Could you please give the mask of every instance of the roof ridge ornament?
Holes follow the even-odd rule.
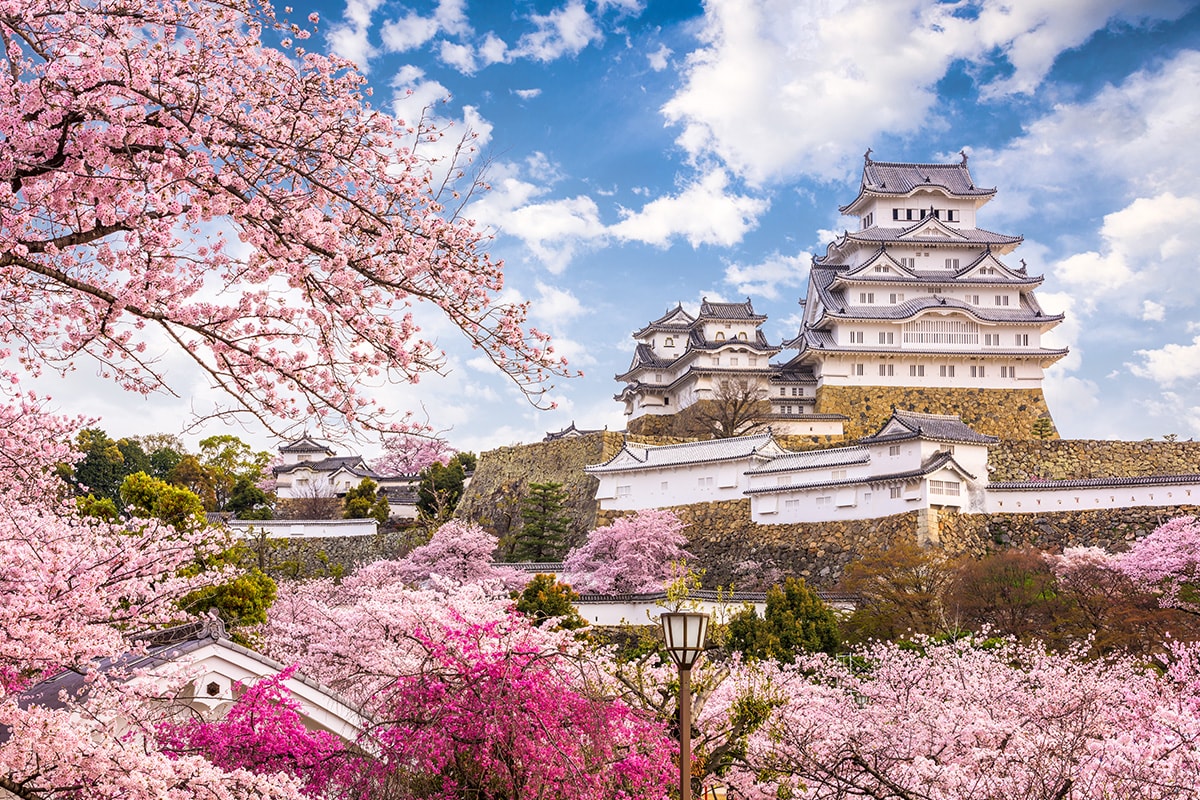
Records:
[[[210,609],[200,618],[200,629],[198,634],[198,638],[202,639],[206,638],[216,640],[228,639],[228,634],[224,623],[216,609]]]
[[[960,150],[960,154],[962,158],[961,162],[961,166],[966,167],[968,163],[968,156],[965,149]]]
[[[871,158],[871,154],[874,150],[872,148],[868,147],[864,154],[864,163],[871,163],[872,159]]]

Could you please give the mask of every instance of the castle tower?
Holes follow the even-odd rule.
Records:
[[[816,413],[846,415],[846,437],[865,436],[880,426],[895,407],[926,413],[955,414],[978,432],[1012,438],[1029,438],[1034,419],[1050,416],[1042,392],[1043,370],[1068,352],[1042,346],[1042,337],[1062,321],[1062,315],[1044,313],[1033,294],[1043,277],[1028,275],[1023,259],[1017,267],[1004,261],[1019,245],[1023,238],[979,228],[976,216],[997,190],[977,187],[968,170],[966,154],[958,164],[889,163],[872,160],[867,152],[858,196],[840,211],[858,218],[860,226],[829,244],[825,255],[813,259],[799,334],[783,346],[799,352],[775,369],[778,392],[814,385]]]
[[[637,344],[629,370],[614,377],[626,385],[614,399],[624,403],[631,432],[656,432],[652,421],[644,418],[672,415],[695,403],[711,399],[722,381],[735,381],[765,389],[773,373],[769,358],[779,353],[781,347],[769,344],[760,328],[767,317],[755,313],[749,298],[743,303],[710,302],[704,299],[695,318],[677,306],[633,335]]]

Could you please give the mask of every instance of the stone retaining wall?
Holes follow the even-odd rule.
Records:
[[[851,440],[874,434],[890,417],[893,407],[922,413],[955,414],[978,432],[1001,437],[1030,438],[1034,420],[1051,415],[1041,389],[994,389],[976,388],[873,386],[822,386],[817,388],[815,409],[819,413],[841,414],[848,417],[844,431],[846,439]]]
[[[1131,477],[1161,474],[1200,474],[1200,442],[1089,440],[1004,440],[989,450],[990,481],[1055,480],[1106,477]]]

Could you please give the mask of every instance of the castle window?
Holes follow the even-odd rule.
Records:
[[[865,304],[874,304],[874,292],[860,292],[860,303]]]
[[[914,219],[914,209],[906,209],[906,219],[910,221]]]
[[[864,333],[861,331],[850,331],[849,338],[850,343],[864,343]]]
[[[971,368],[971,377],[981,378],[985,377],[985,368],[982,364],[977,366],[973,365]]]
[[[618,498],[625,498],[631,496],[631,485],[618,485],[616,488],[616,494]]]
[[[800,499],[787,499],[784,503],[785,511],[798,511],[800,506]]]
[[[933,213],[935,218],[940,220],[941,218],[941,210],[939,209],[935,209]]]
[[[664,405],[670,405],[670,397],[668,396],[664,396]]]
[[[984,344],[987,346],[1000,346],[1000,338],[999,334],[984,334]]]
[[[787,388],[785,387],[781,387],[779,392],[780,396],[786,396],[787,394]]]
[[[855,375],[861,376],[865,374],[865,365],[860,363],[861,364],[853,364],[851,372]]]
[[[906,267],[911,269],[915,267],[915,258],[903,257],[899,259],[902,266]]]
[[[847,478],[847,469],[836,469],[831,471],[831,480],[839,480]]]
[[[738,366],[739,364],[739,359],[736,357],[730,357],[729,362],[730,366]]]
[[[1029,346],[1029,334],[1015,334],[1015,344],[1018,346]]]
[[[889,377],[894,376],[894,365],[890,364],[879,364],[879,376]]]
[[[955,377],[955,365],[940,365],[940,377]]]
[[[947,221],[961,221],[958,219],[956,219],[958,213],[953,209],[947,209]]]
[[[924,377],[925,372],[924,365],[910,365],[910,377]]]
[[[919,213],[920,213],[920,219],[924,220],[927,214],[926,210],[922,208]]]
[[[893,208],[893,220],[900,220],[900,213],[901,209],[897,208]]]
[[[749,366],[757,366],[757,357],[749,357],[748,362]]]
[[[1000,306],[1009,306],[1009,295],[995,295],[995,305]]]
[[[803,390],[799,387],[792,387],[792,396],[803,396]]]
[[[661,383],[663,379],[663,377],[662,373],[656,371],[655,376],[655,381],[659,383]]]
[[[819,496],[815,498],[815,503],[817,507],[821,507],[831,505],[832,501],[832,495],[826,495],[824,496]]]
[[[960,260],[956,258],[945,258],[945,267],[948,269],[958,269],[960,265]]]
[[[724,332],[723,332],[718,331],[716,335],[716,341],[725,341],[725,336]]]
[[[874,272],[879,273],[888,273],[889,271],[888,267],[884,265],[876,265],[874,268]]]
[[[899,499],[901,496],[901,487],[890,487],[889,491],[889,495],[891,499]]]
[[[934,494],[950,496],[958,496],[960,493],[960,485],[958,481],[943,481],[930,479],[930,494]]]
[[[892,457],[896,457],[900,456],[901,452],[901,445],[890,445],[889,448],[888,455]]]
[[[1015,367],[1007,366],[1001,366],[1001,378],[1015,378]]]
[[[747,334],[744,332],[740,332],[737,334],[737,338],[742,341],[746,341],[747,339]]]
[[[980,296],[976,294],[972,295],[968,294],[965,298],[968,303],[975,305],[980,305]]]
[[[879,332],[878,336],[878,340],[880,344],[894,344],[894,332]]]
[[[720,366],[720,356],[711,356],[711,364],[714,366]]]
[[[674,341],[673,337],[667,337],[664,341],[664,347],[674,347]]]
[[[889,302],[893,304],[904,301],[905,297],[904,293],[891,293],[889,296]]]
[[[711,488],[713,485],[713,476],[707,476],[698,478],[698,488]]]
[[[904,324],[903,337],[904,343],[915,344],[979,344],[979,325],[973,321],[926,319]]]

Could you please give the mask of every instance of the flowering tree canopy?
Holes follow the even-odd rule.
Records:
[[[404,559],[395,563],[394,575],[397,580],[416,585],[439,578],[458,584],[477,583],[495,583],[512,588],[525,584],[526,576],[512,568],[494,565],[494,558],[498,539],[477,525],[457,520],[452,520],[443,524],[436,530],[428,543],[416,548]],[[372,565],[372,570],[388,569],[385,564]]]
[[[385,437],[383,442],[384,454],[370,464],[375,471],[387,475],[416,474],[425,469],[433,463],[447,464],[454,452],[442,439],[409,433],[399,433]]]
[[[1160,601],[1164,606],[1200,613],[1200,522],[1196,517],[1184,516],[1163,524],[1149,535],[1137,541],[1128,552],[1118,557],[1119,569],[1140,585],[1161,592]]]
[[[155,363],[154,349],[173,344],[232,397],[232,410],[254,413],[267,423],[333,415],[359,425],[375,425],[372,404],[359,387],[385,379],[414,380],[441,364],[441,353],[419,331],[410,309],[419,300],[437,308],[516,383],[535,396],[544,378],[564,370],[542,333],[524,326],[526,307],[497,303],[501,269],[482,252],[483,234],[442,205],[440,186],[420,147],[442,134],[421,123],[400,121],[367,105],[364,78],[346,60],[310,53],[298,44],[310,31],[277,20],[267,0],[130,0],[117,6],[74,0],[1,0],[0,31],[5,62],[0,84],[0,342],[13,343],[25,369],[68,369],[83,355],[99,361],[104,374],[142,393],[167,386]],[[280,40],[282,50],[263,44],[265,34]],[[454,165],[437,165],[442,174],[460,175]]]
[[[567,580],[576,591],[615,594],[659,591],[669,577],[671,564],[689,557],[684,547],[688,541],[683,534],[684,523],[670,511],[648,510],[617,519],[610,525],[598,528],[591,532],[585,544],[570,551],[564,561],[564,572]]]

